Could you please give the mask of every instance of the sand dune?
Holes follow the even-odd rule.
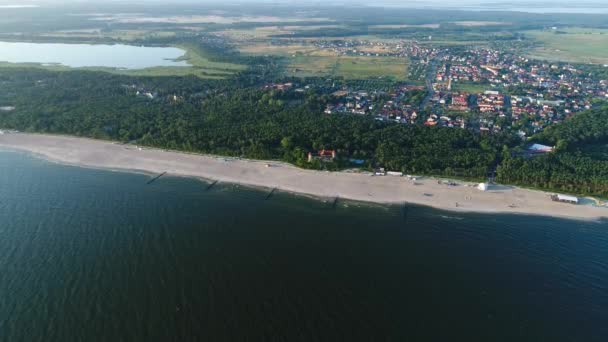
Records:
[[[128,170],[155,173],[167,172],[171,175],[197,177],[239,184],[271,188],[322,197],[334,197],[380,203],[413,203],[448,210],[478,212],[499,212],[541,215],[579,219],[593,219],[608,218],[608,208],[601,208],[590,205],[574,205],[552,202],[549,193],[506,186],[495,186],[484,192],[477,189],[474,184],[459,182],[457,186],[438,184],[438,179],[422,178],[414,182],[404,177],[386,176],[372,176],[360,173],[334,172],[325,172],[300,169],[284,163],[246,160],[181,153],[145,148],[141,150],[135,146],[103,141],[63,136],[12,133],[0,135],[0,147],[28,151],[50,160],[72,165],[118,170]]]

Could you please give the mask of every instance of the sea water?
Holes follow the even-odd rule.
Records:
[[[164,176],[147,185],[152,176],[63,166],[16,152],[0,151],[0,341],[466,341],[608,341],[608,224],[528,216],[465,214],[440,211],[418,206],[388,206],[316,200],[283,193],[273,193],[226,184],[211,186],[205,181]]]

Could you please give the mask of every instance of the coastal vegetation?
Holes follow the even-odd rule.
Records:
[[[599,108],[580,113],[570,118],[560,125],[552,126],[533,139],[556,146],[557,150],[553,153],[533,158],[517,157],[507,157],[497,169],[498,181],[514,184],[532,186],[540,188],[601,196],[608,196],[608,161],[605,156],[608,139],[608,107]],[[588,150],[587,146],[594,146]]]
[[[483,180],[497,166],[497,180],[504,183],[603,196],[608,195],[608,161],[586,153],[582,146],[607,142],[608,108],[600,108],[581,113],[535,136],[535,140],[558,146],[555,153],[532,158],[519,156],[520,141],[509,134],[482,135],[466,130],[380,122],[364,116],[323,115],[326,98],[311,91],[305,93],[265,91],[255,86],[247,86],[247,73],[236,85],[224,80],[200,82],[197,77],[141,78],[90,71],[53,72],[44,70],[11,68],[2,70],[0,80],[1,102],[11,104],[16,109],[0,114],[0,126],[24,131],[63,134],[116,140],[178,150],[253,158],[285,160],[301,167],[335,169],[350,167],[353,159],[365,161],[364,167],[378,167],[410,173]],[[307,163],[307,151],[335,149],[340,157],[332,163]],[[155,99],[137,95],[137,89],[156,88]]]
[[[305,167],[338,169],[349,165],[350,158],[365,160],[367,167],[381,166],[406,172],[482,179],[497,162],[503,145],[514,145],[514,140],[508,136],[481,136],[470,131],[408,126],[379,122],[368,117],[329,116],[322,113],[325,99],[311,92],[302,94],[293,92],[265,92],[256,87],[234,86],[225,81],[199,83],[195,78],[134,79],[123,76],[97,72],[81,72],[77,71],[57,73],[32,69],[13,69],[3,70],[0,78],[3,100],[14,104],[15,110],[0,115],[0,126],[24,131],[68,134],[137,143],[179,150],[238,156],[260,159],[280,159]],[[327,164],[309,164],[306,160],[307,151],[334,148],[343,158]],[[136,95],[136,87],[130,86],[134,81],[157,89],[156,99]],[[198,94],[189,98],[181,97],[185,92]]]

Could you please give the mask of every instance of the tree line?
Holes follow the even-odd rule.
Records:
[[[0,72],[0,106],[15,106],[14,110],[0,113],[0,127],[33,132],[64,134],[129,142],[176,150],[263,159],[283,160],[305,168],[339,169],[354,166],[352,160],[363,160],[365,168],[383,167],[389,170],[410,173],[482,180],[496,168],[499,182],[570,192],[608,196],[608,161],[592,157],[581,147],[608,141],[607,108],[599,108],[578,114],[534,137],[535,141],[558,145],[557,152],[528,159],[513,152],[522,146],[521,140],[510,133],[483,135],[470,130],[382,122],[368,116],[323,113],[329,97],[313,87],[304,92],[267,90],[260,86],[260,74],[254,70],[242,72],[227,80],[202,80],[195,77],[136,77],[89,71],[54,72],[33,68],[2,68]],[[307,162],[307,152],[323,149],[337,150],[338,159],[332,163]],[[137,95],[139,90],[154,92],[155,98]]]
[[[471,131],[443,128],[432,128],[381,122],[365,116],[322,114],[328,97],[309,91],[304,93],[268,91],[244,81],[211,81],[192,78],[138,78],[97,72],[71,71],[58,73],[34,69],[5,69],[0,75],[0,91],[4,94],[5,102],[15,106],[16,110],[0,115],[0,126],[26,131],[69,134],[105,139],[132,141],[153,146],[195,152],[201,152],[261,159],[281,159],[303,167],[338,168],[349,166],[349,159],[364,160],[367,167],[379,167],[412,173],[481,178],[500,160],[502,145],[514,145],[513,140],[507,136],[481,136]],[[340,158],[333,164],[308,164],[306,158],[307,152],[321,149],[336,149]],[[158,93],[155,99],[135,95],[139,87]]]
[[[520,156],[508,157],[503,161],[497,171],[497,177],[500,182],[536,187],[551,190],[602,196],[608,196],[608,161],[600,158],[595,158],[590,154],[585,152],[585,147],[594,144],[604,144],[608,142],[608,108],[606,106],[579,113],[566,120],[561,124],[551,126],[541,133],[533,137],[533,141],[549,144],[556,147],[556,151],[551,154],[530,158]]]

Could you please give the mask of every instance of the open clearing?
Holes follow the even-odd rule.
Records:
[[[216,35],[222,36],[232,40],[241,42],[255,40],[268,39],[276,35],[287,35],[294,34],[298,32],[308,31],[322,29],[327,29],[340,28],[340,25],[321,25],[299,26],[290,25],[286,26],[280,26],[276,25],[274,26],[261,26],[250,29],[228,29],[215,32]]]
[[[60,39],[63,38],[75,38],[82,39],[81,42],[88,42],[86,41],[94,42],[100,39],[113,39],[125,41],[131,41],[149,38],[166,38],[173,37],[177,34],[173,31],[157,30],[113,30],[89,29],[83,30],[68,30],[51,32],[40,35],[46,37],[51,37]]]
[[[486,46],[490,43],[488,41],[478,40],[455,40],[435,39],[427,40],[423,40],[419,41],[419,45],[426,45],[443,46],[447,47],[452,46]]]
[[[475,27],[488,26],[505,25],[509,25],[511,24],[506,22],[490,21],[455,21],[451,23],[458,25],[468,27]]]
[[[385,25],[370,25],[369,28],[385,29],[389,29],[410,28],[429,28],[436,29],[440,27],[440,24],[421,24],[417,25],[411,24],[387,24]]]
[[[602,64],[608,64],[608,29],[593,29],[574,28],[570,29],[525,31],[526,36],[540,42],[542,46],[529,51],[528,56],[532,58],[561,61]]]
[[[478,93],[482,93],[487,90],[493,90],[492,86],[489,84],[485,84],[470,82],[452,82],[452,90],[454,91],[458,91],[477,94]]]
[[[220,24],[251,23],[286,23],[309,22],[332,21],[327,18],[297,17],[258,16],[233,16],[211,15],[165,16],[146,16],[135,14],[98,15],[92,13],[90,20],[99,21],[103,21],[119,23],[137,23],[141,24],[146,23],[177,24]]]
[[[396,80],[405,80],[407,75],[408,62],[405,58],[385,57],[361,57],[339,56],[297,56],[288,59],[286,70],[289,75],[301,77],[319,76],[326,77],[342,77],[346,79],[390,78]]]
[[[290,44],[287,40],[282,44],[272,44],[268,42],[252,43],[243,43],[238,46],[239,51],[245,54],[256,55],[266,55],[289,56],[295,57],[295,55],[320,56],[335,56],[335,53],[329,50],[325,50],[311,44],[301,43]]]
[[[299,77],[341,77],[348,79],[389,78],[399,81],[407,79],[408,60],[404,58],[377,56],[341,56],[331,49],[324,49],[311,44],[307,44],[301,40],[297,43],[291,44],[289,40],[283,40],[282,43],[272,44],[266,41],[255,43],[243,43],[239,45],[239,50],[243,53],[253,55],[273,55],[285,57],[285,70],[288,75]],[[368,53],[372,54],[388,52],[386,48],[381,46],[377,47],[372,46],[360,49],[362,53]]]

